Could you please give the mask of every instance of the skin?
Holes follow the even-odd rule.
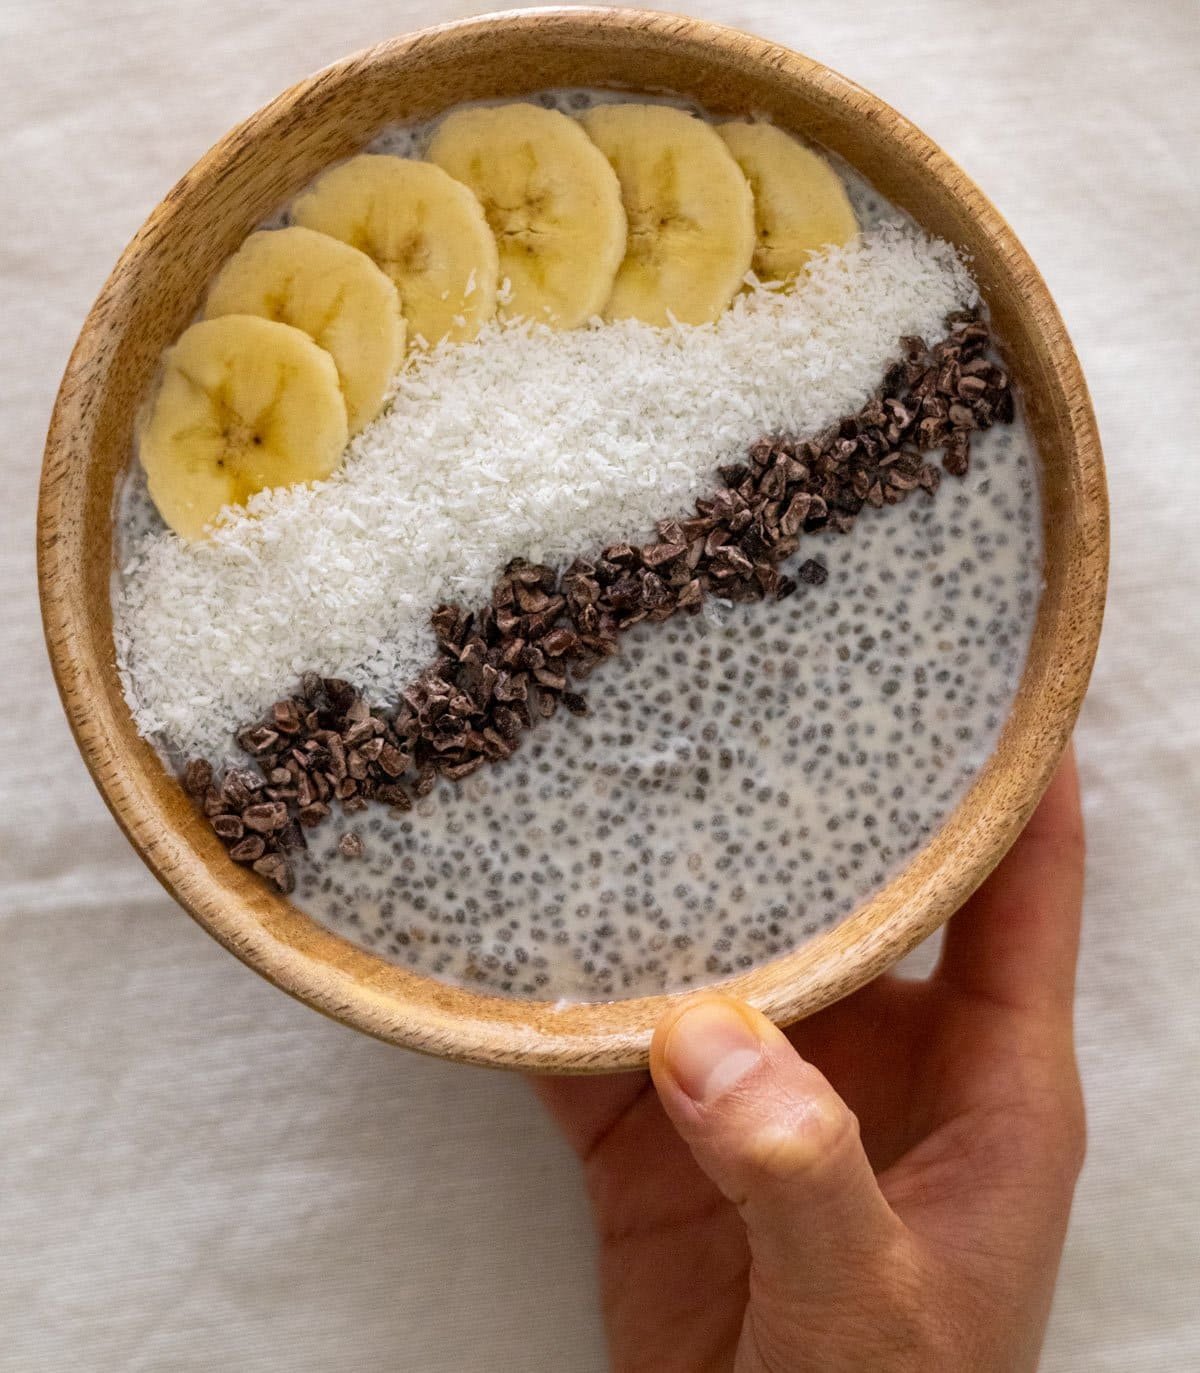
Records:
[[[1027,828],[994,874],[948,925],[940,965],[926,982],[884,977],[783,1034],[751,1008],[711,992],[680,1002],[656,1029],[649,1074],[537,1081],[535,1088],[582,1161],[599,1239],[599,1278],[614,1373],[841,1373],[941,1373],[1021,1373],[1036,1369],[1085,1141],[1084,1111],[1074,1052],[1072,1017],[1082,895],[1084,841],[1074,760],[1068,756]]]

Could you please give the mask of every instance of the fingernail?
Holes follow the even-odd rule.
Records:
[[[762,1043],[749,1021],[730,1003],[718,1000],[707,1000],[685,1011],[671,1028],[664,1050],[666,1067],[674,1080],[687,1096],[697,1103],[710,1103],[728,1092],[757,1065],[762,1055]]]

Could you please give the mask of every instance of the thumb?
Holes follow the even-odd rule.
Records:
[[[906,1232],[881,1193],[860,1140],[856,1118],[823,1076],[798,1055],[786,1038],[761,1013],[724,995],[711,994],[690,1000],[658,1025],[651,1048],[651,1072],[663,1106],[705,1173],[738,1208],[746,1224],[758,1291],[787,1303],[825,1300],[885,1262]]]

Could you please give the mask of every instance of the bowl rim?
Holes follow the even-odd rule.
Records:
[[[82,475],[69,469],[74,428],[82,416],[99,332],[119,299],[122,278],[150,236],[166,234],[181,187],[221,171],[266,121],[277,121],[317,89],[385,58],[392,61],[478,30],[556,26],[581,33],[602,28],[666,41],[683,36],[727,56],[771,67],[798,84],[819,85],[824,99],[857,105],[865,119],[883,119],[918,153],[931,176],[947,184],[1004,264],[1044,343],[1057,406],[1066,408],[1071,470],[1080,478],[1080,537],[1062,574],[1077,606],[1072,635],[1060,636],[1040,686],[1041,725],[1022,729],[1021,740],[1038,746],[1023,757],[1020,794],[999,812],[981,800],[995,769],[999,745],[935,835],[849,916],[807,943],[718,986],[752,1002],[781,1025],[793,1022],[852,991],[891,965],[943,924],[1003,857],[1049,783],[1076,720],[1097,648],[1104,608],[1108,555],[1108,512],[1099,436],[1080,365],[1044,281],[1008,225],[979,189],[931,139],[874,95],[811,58],[724,25],[660,12],[598,7],[505,10],[423,29],[351,54],[289,87],[222,137],[165,197],[121,255],[82,328],[56,397],[40,484],[37,532],[39,591],[47,650],[69,724],[90,773],[121,829],[168,893],[219,942],[277,987],[325,1014],[379,1039],[458,1061],[547,1072],[603,1072],[645,1066],[653,1023],[675,993],[600,1003],[532,1002],[455,988],[395,967],[322,929],[278,897],[249,895],[231,907],[228,888],[214,880],[207,854],[175,832],[162,807],[144,794],[142,767],[131,764],[130,719],[123,698],[115,709],[104,686],[116,673],[96,655],[77,651],[85,613],[70,561],[85,546]],[[969,846],[972,861],[955,863]]]

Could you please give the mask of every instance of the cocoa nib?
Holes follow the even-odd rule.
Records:
[[[190,795],[202,800],[212,784],[213,778],[213,770],[210,763],[206,759],[197,758],[190,761],[185,768],[183,779],[185,788]]]
[[[294,872],[290,863],[278,853],[269,853],[252,863],[253,870],[271,881],[281,893],[288,894],[294,889],[295,883]]]
[[[827,582],[826,564],[808,557],[787,576],[779,569],[812,531],[849,532],[863,509],[898,504],[916,490],[936,494],[943,471],[956,478],[969,471],[971,433],[1014,419],[1015,404],[1008,374],[989,354],[989,329],[974,310],[949,316],[946,335],[931,347],[917,336],[900,339],[900,356],[886,371],[879,394],[815,438],[763,437],[750,446],[743,461],[719,467],[720,486],[696,501],[691,515],[659,520],[653,542],[613,544],[559,572],[549,566],[516,560],[509,564],[484,606],[439,605],[430,616],[439,656],[417,679],[403,686],[394,711],[372,707],[348,681],[305,672],[294,695],[275,702],[265,718],[245,725],[236,738],[254,766],[228,769],[218,780],[206,759],[191,759],[181,778],[235,861],[246,863],[286,894],[296,882],[289,854],[307,847],[304,832],[323,823],[337,805],[349,816],[376,802],[403,813],[444,779],[456,785],[485,764],[510,758],[535,720],[552,717],[561,705],[574,716],[588,713],[578,685],[603,659],[618,652],[622,630],[698,610],[708,595],[736,603],[788,596]],[[349,859],[363,856],[362,839],[348,830],[337,847]]]

